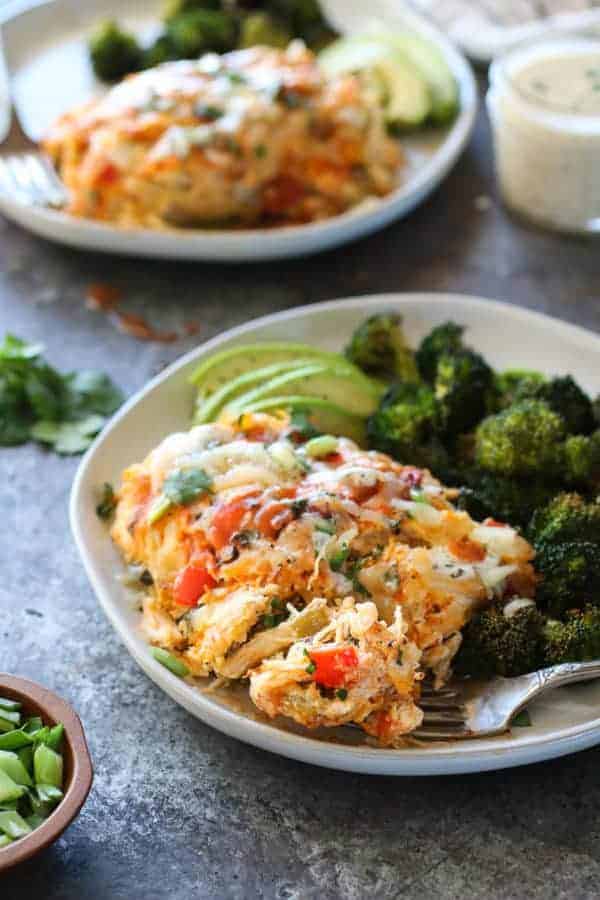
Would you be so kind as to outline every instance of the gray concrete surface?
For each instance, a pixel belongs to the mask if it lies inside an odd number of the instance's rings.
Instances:
[[[397,780],[354,776],[312,768],[239,744],[202,725],[162,694],[131,661],[99,609],[80,564],[68,529],[67,499],[77,459],[63,459],[29,446],[0,450],[0,572],[0,669],[36,679],[61,693],[76,706],[85,724],[96,768],[95,787],[80,817],[52,849],[0,880],[1,900],[192,900],[196,899],[320,900],[387,898],[590,900],[600,895],[599,749],[530,768],[466,777]],[[194,343],[229,326],[270,311],[331,298],[385,291],[448,290],[506,299],[600,331],[600,259],[598,245],[531,231],[510,220],[495,201],[487,128],[482,117],[470,149],[438,193],[407,220],[355,245],[308,260],[250,267],[151,263],[75,252],[45,244],[6,224],[0,225],[0,330],[44,341],[49,358],[64,369],[89,366],[106,369],[129,394],[143,385],[147,378]],[[199,337],[169,345],[143,344],[115,331],[105,317],[84,307],[85,286],[100,280],[121,286],[130,305],[166,328],[194,319],[202,325]],[[514,359],[527,363],[527,334]]]

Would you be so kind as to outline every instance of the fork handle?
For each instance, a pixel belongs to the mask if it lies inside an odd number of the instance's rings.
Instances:
[[[537,682],[534,697],[548,690],[574,683],[587,681],[600,677],[600,660],[588,662],[574,663],[566,663],[540,670],[535,673]]]

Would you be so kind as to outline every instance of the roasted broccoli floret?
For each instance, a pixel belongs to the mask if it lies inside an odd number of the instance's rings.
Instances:
[[[558,543],[545,543],[538,546],[535,562],[535,568],[542,577],[537,592],[537,597],[541,607],[547,609],[551,616],[560,617],[569,610],[579,608],[587,601],[600,604],[600,545],[587,541],[567,541]]]
[[[235,21],[231,16],[225,13],[210,9],[197,8],[169,18],[166,23],[166,34],[172,42],[174,48],[179,58],[193,58],[207,51],[225,52],[234,48],[237,36]]]
[[[547,543],[555,543],[575,540],[596,543],[600,543],[600,501],[587,502],[578,493],[560,493],[552,499],[550,503],[536,511],[529,528],[528,535],[530,539],[537,547]]]
[[[108,20],[101,23],[92,34],[89,40],[89,51],[94,72],[100,80],[108,82],[117,81],[126,75],[139,69],[142,64],[142,51],[134,36],[122,30],[114,20]]]
[[[545,506],[558,491],[556,485],[534,477],[523,480],[498,476],[476,470],[470,470],[463,474],[463,485],[457,502],[459,507],[466,510],[475,519],[482,520],[489,517],[524,528],[528,525],[535,511],[541,506]]]
[[[480,355],[466,348],[453,354],[443,354],[438,358],[434,386],[435,395],[438,401],[441,427],[447,436],[453,436],[467,432],[491,411],[494,377],[492,370]]]
[[[146,69],[177,59],[177,51],[172,40],[168,34],[160,34],[154,42],[144,49],[141,68]]]
[[[571,485],[585,489],[592,490],[600,486],[600,429],[589,436],[581,435],[574,435],[567,438],[564,445],[564,472],[565,480]]]
[[[164,6],[163,16],[163,20],[167,20],[196,9],[205,9],[220,10],[222,5],[222,0],[167,0]]]
[[[581,662],[600,658],[600,609],[587,605],[583,610],[573,610],[567,613],[564,621],[549,619],[544,627],[544,636],[545,642],[543,660],[544,665],[549,666],[567,662]]]
[[[475,678],[488,679],[496,676],[513,677],[538,669],[542,655],[544,618],[533,602],[514,600],[504,604],[498,603],[476,614],[463,629],[463,641],[452,666],[458,675],[469,675]]]
[[[531,398],[539,386],[547,381],[546,377],[540,373],[533,370],[519,369],[510,369],[496,375],[495,380],[499,408],[503,409],[522,399]]]
[[[389,454],[403,462],[425,467],[430,469],[442,479],[447,477],[449,462],[448,453],[436,436],[438,412],[438,406],[433,392],[428,386],[407,382],[401,382],[391,387],[385,395],[379,409],[369,418],[367,429],[370,447]]]
[[[285,48],[292,38],[292,34],[285,26],[272,16],[265,12],[256,12],[248,15],[242,20],[239,41],[239,47],[246,48],[258,45],[265,45],[277,48]]]
[[[413,351],[408,347],[403,333],[401,317],[395,314],[375,314],[364,321],[354,332],[348,345],[345,350],[345,354],[348,359],[368,374],[382,378],[413,382],[419,381]]]
[[[577,384],[571,376],[557,377],[539,385],[531,395],[533,398],[544,400],[552,410],[559,414],[564,420],[567,433],[587,435],[594,429],[595,423],[592,403],[590,399]]]
[[[524,400],[497,414],[484,419],[477,428],[475,440],[475,462],[482,469],[505,476],[528,476],[539,473],[547,476],[558,469],[561,461],[560,449],[564,438],[564,425],[562,419],[545,402],[537,400]]]
[[[462,337],[464,328],[452,322],[447,322],[434,328],[422,341],[415,355],[418,370],[422,378],[426,381],[433,383],[435,378],[439,359],[443,354],[452,356],[464,348]]]

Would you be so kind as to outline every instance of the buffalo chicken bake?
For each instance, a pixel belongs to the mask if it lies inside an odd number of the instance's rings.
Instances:
[[[361,75],[345,74],[327,78],[303,43],[295,40],[285,50],[257,47],[221,55],[210,53],[194,61],[170,62],[127,78],[104,95],[59,118],[43,142],[71,195],[67,213],[131,227],[270,225],[314,222],[341,213],[370,197],[387,195],[395,186],[402,155],[398,143],[388,136],[378,91]]]
[[[534,596],[533,548],[512,528],[489,519],[480,524],[452,504],[454,494],[424,470],[400,464],[380,452],[362,450],[348,438],[319,437],[305,441],[285,414],[246,413],[232,424],[205,424],[167,438],[144,461],[124,471],[111,535],[129,565],[136,567],[148,589],[143,602],[143,628],[148,641],[179,659],[192,676],[248,680],[251,700],[267,717],[286,716],[309,728],[355,723],[384,746],[397,746],[421,724],[420,685],[426,674],[442,685],[461,642],[461,630],[475,611],[499,598]]]

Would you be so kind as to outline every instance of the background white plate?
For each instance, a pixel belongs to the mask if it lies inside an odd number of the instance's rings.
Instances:
[[[123,229],[67,215],[61,212],[16,204],[0,194],[0,212],[39,236],[76,247],[139,256],[209,260],[250,261],[296,256],[325,250],[370,233],[407,214],[439,184],[460,155],[472,131],[477,105],[476,86],[468,63],[440,32],[409,12],[394,16],[395,26],[410,28],[424,34],[442,51],[460,86],[460,115],[449,129],[425,131],[402,140],[410,162],[400,174],[399,187],[388,197],[367,202],[346,213],[320,223],[274,229],[153,231],[146,229]],[[127,26],[146,33],[155,28],[162,3],[155,0],[137,0],[125,4],[116,0],[54,0],[31,6],[31,0],[18,0],[0,11],[0,20],[6,65],[17,107],[29,133],[38,138],[57,115],[99,90],[88,63],[85,41],[93,25],[101,18],[116,17]],[[357,23],[356,9],[361,7],[359,0],[327,0],[325,6],[339,28]],[[7,78],[0,78],[0,106],[6,110]]]
[[[588,391],[600,392],[600,337],[577,327],[506,304],[447,294],[407,294],[357,298],[309,306],[255,320],[209,341],[168,368],[123,407],[84,457],[73,484],[70,509],[72,530],[89,577],[104,610],[133,657],[154,682],[198,718],[229,735],[279,754],[329,767],[378,774],[421,775],[469,772],[513,766],[559,756],[600,743],[600,682],[563,689],[531,706],[533,727],[516,729],[511,735],[485,740],[438,744],[399,750],[376,749],[365,744],[363,734],[351,729],[323,730],[313,737],[285,721],[269,722],[247,702],[245,689],[215,694],[181,681],[155,661],[140,634],[136,595],[117,580],[123,566],[103,524],[94,511],[99,486],[106,481],[118,483],[124,467],[144,457],[166,434],[189,427],[194,393],[187,379],[200,360],[226,346],[258,340],[287,340],[292,333],[295,341],[305,341],[325,349],[339,349],[355,327],[367,315],[380,309],[395,309],[403,315],[408,338],[416,343],[433,325],[451,318],[467,327],[467,340],[497,367],[525,365],[548,373],[573,374]]]

